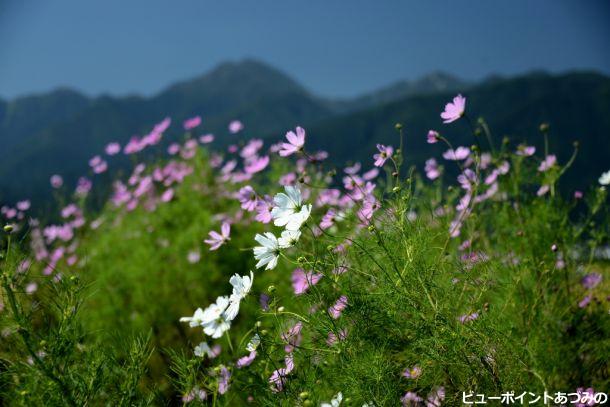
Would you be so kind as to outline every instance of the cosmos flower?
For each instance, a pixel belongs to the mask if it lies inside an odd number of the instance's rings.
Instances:
[[[298,188],[291,186],[285,186],[285,193],[278,193],[274,198],[275,207],[271,211],[275,226],[285,226],[287,230],[298,230],[301,226],[309,217],[312,209],[312,205],[303,205],[301,192]]]
[[[320,407],[338,407],[340,406],[343,399],[343,396],[341,392],[339,392],[333,397],[329,403],[324,402],[320,404]]]
[[[256,267],[259,268],[266,266],[267,271],[276,268],[280,252],[280,245],[276,236],[269,232],[262,234],[257,234],[254,239],[262,246],[257,246],[253,248],[254,256],[257,261]]]
[[[535,154],[536,148],[533,146],[519,145],[515,154],[519,156],[523,156],[526,157],[531,156]]]
[[[248,366],[253,362],[257,355],[257,351],[251,351],[249,355],[243,357],[237,360],[236,365],[237,368],[240,369],[244,367]]]
[[[262,157],[254,157],[253,159],[249,160],[247,164],[245,165],[244,170],[247,174],[254,174],[264,170],[268,165],[270,160],[269,156],[264,156]]]
[[[540,172],[544,172],[548,170],[554,166],[556,164],[557,160],[555,155],[548,155],[540,164],[538,168],[539,173]]]
[[[289,143],[283,142],[280,150],[279,151],[279,155],[283,157],[289,156],[302,150],[304,146],[306,133],[302,127],[296,127],[296,134],[292,131],[287,132],[285,136]]]
[[[63,179],[60,175],[54,174],[56,175],[52,175],[50,179],[50,183],[53,188],[60,188],[63,184]]]
[[[208,144],[214,141],[214,135],[212,134],[204,134],[206,135],[201,135],[199,138],[199,142],[202,144]]]
[[[107,155],[112,156],[117,154],[121,151],[121,147],[119,143],[115,142],[110,142],[112,143],[107,144],[105,148],[105,151]]]
[[[253,281],[253,274],[250,270],[250,276],[240,276],[236,274],[231,277],[229,281],[232,286],[233,286],[232,293],[229,299],[230,303],[225,312],[224,313],[226,319],[230,321],[234,319],[237,315],[239,311],[240,302],[245,298],[250,291]]]
[[[610,185],[610,170],[601,175],[598,180],[599,184],[605,186]]]
[[[241,208],[249,212],[251,212],[255,210],[257,203],[257,196],[255,190],[250,186],[248,185],[243,187],[239,190],[237,194],[237,198],[241,204]]]
[[[203,311],[201,308],[197,308],[195,312],[192,317],[184,317],[180,318],[180,322],[188,322],[190,327],[194,327],[201,326],[203,322]]]
[[[274,371],[269,379],[270,385],[271,383],[271,388],[273,392],[278,392],[282,391],[285,383],[285,379],[289,373],[291,373],[294,368],[294,363],[292,354],[288,354],[290,355],[285,356],[285,361],[286,367],[278,369]]]
[[[445,124],[451,123],[459,119],[464,115],[466,100],[461,94],[454,97],[453,102],[447,103],[444,110],[440,115],[443,120]]]
[[[428,395],[426,401],[426,407],[440,407],[445,398],[445,391],[444,387],[435,387]]]
[[[214,338],[220,338],[224,332],[230,329],[230,321],[226,319],[225,312],[229,304],[229,298],[225,296],[219,296],[215,303],[207,307],[203,312],[201,320],[201,325],[204,329],[205,334]]]
[[[416,365],[410,368],[408,368],[403,372],[402,376],[409,379],[414,379],[418,378],[421,374],[422,372],[420,367]]]
[[[280,248],[287,248],[295,245],[298,241],[301,235],[301,232],[297,230],[286,230],[281,233],[280,239],[279,237],[278,241]]]
[[[220,374],[218,382],[218,391],[220,395],[224,394],[228,391],[229,387],[229,382],[231,375],[229,371],[225,366],[221,366],[220,370]]]
[[[404,407],[419,406],[421,402],[423,399],[413,392],[407,392],[401,399],[402,404]]]
[[[589,274],[588,274],[582,278],[581,283],[585,289],[592,289],[596,287],[602,280],[602,275],[598,273],[594,272]]]
[[[347,297],[343,294],[336,302],[333,306],[329,307],[328,311],[331,316],[335,319],[338,319],[341,315],[342,311],[347,307],[348,303]]]
[[[322,274],[316,273],[310,272],[312,271],[306,272],[300,268],[298,268],[293,271],[292,276],[292,285],[295,295],[299,295],[303,294],[308,290],[310,286],[316,285],[321,278],[322,278]]]
[[[381,144],[377,144],[377,148],[380,152],[372,157],[376,160],[375,161],[374,165],[377,167],[382,167],[389,158],[391,158],[394,151],[392,146],[386,146]]]
[[[424,169],[426,174],[426,177],[431,180],[434,180],[438,178],[441,174],[441,172],[435,159],[433,158],[429,158],[431,159],[426,160]]]
[[[449,149],[445,152],[443,153],[443,157],[447,160],[456,161],[460,161],[465,159],[468,158],[471,152],[469,148],[461,146],[460,146],[455,149],[456,150]]]
[[[219,355],[220,353],[220,347],[221,346],[217,345],[212,348],[211,349],[207,342],[203,341],[198,345],[194,348],[194,352],[195,356],[199,357],[203,357],[207,356],[208,358],[213,359]]]
[[[270,197],[266,196],[262,199],[259,199],[257,205],[256,210],[257,214],[254,218],[258,221],[265,224],[269,223],[272,219],[271,212],[274,206],[273,201]]]
[[[244,126],[241,121],[237,120],[234,120],[230,122],[228,127],[229,131],[231,134],[235,134],[243,130]]]
[[[438,132],[433,130],[429,130],[427,134],[427,143],[432,144],[436,143],[440,140],[439,139],[440,136]]]
[[[209,231],[209,239],[204,240],[204,243],[210,245],[210,251],[216,250],[220,247],[226,242],[230,240],[230,223],[224,222],[221,226],[221,233],[214,231]]]
[[[202,120],[200,116],[195,116],[184,121],[183,124],[184,129],[187,130],[187,131],[197,127],[201,124]]]

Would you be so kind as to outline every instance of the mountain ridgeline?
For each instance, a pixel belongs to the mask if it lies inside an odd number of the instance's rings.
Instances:
[[[117,141],[123,144],[134,134],[144,134],[156,123],[168,115],[175,121],[166,135],[166,141],[181,139],[181,121],[196,114],[204,117],[200,133],[215,133],[218,146],[225,146],[243,137],[259,137],[275,143],[290,128],[300,124],[308,130],[308,144],[325,148],[338,165],[346,161],[369,161],[377,142],[398,145],[393,123],[400,122],[405,125],[407,156],[412,164],[420,164],[439,147],[425,144],[427,129],[434,128],[451,140],[454,145],[474,143],[465,121],[443,126],[438,114],[455,93],[462,92],[468,99],[467,110],[474,120],[481,115],[488,121],[499,145],[503,136],[541,146],[541,138],[537,130],[540,122],[551,124],[551,142],[554,151],[559,151],[559,161],[565,161],[572,154],[574,140],[580,141],[580,152],[572,170],[567,174],[570,187],[585,187],[610,165],[610,78],[594,73],[573,73],[561,75],[534,73],[514,78],[494,78],[475,85],[442,73],[434,73],[417,81],[399,82],[375,92],[348,100],[333,100],[315,95],[281,72],[256,60],[223,64],[203,76],[173,85],[155,96],[147,98],[137,96],[119,97],[104,96],[90,98],[71,90],[61,89],[47,94],[25,97],[10,101],[0,101],[0,143],[3,152],[0,162],[0,202],[12,204],[17,200],[28,198],[42,202],[50,196],[49,177],[55,173],[62,174],[68,185],[73,186],[77,178],[90,172],[86,162],[94,155],[101,153],[108,142]],[[226,123],[238,118],[247,126],[243,135],[229,135]],[[126,157],[113,157],[110,162],[112,168],[120,168],[128,161]]]

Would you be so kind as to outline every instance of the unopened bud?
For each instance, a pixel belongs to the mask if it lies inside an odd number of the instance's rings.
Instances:
[[[394,171],[393,173],[392,171],[392,175],[394,178],[398,177],[399,173],[398,175],[398,172]]]
[[[401,123],[396,123],[394,127],[395,127],[395,129],[399,131],[402,130],[403,126]]]
[[[11,234],[14,229],[13,225],[9,224],[7,224],[4,226],[4,230],[5,232]]]
[[[285,311],[285,307],[283,306],[279,306],[281,307],[278,307],[277,311],[279,312],[283,312]]]
[[[309,393],[306,391],[299,393],[299,398],[303,399],[307,399],[309,397]]]
[[[375,230],[375,226],[373,225],[369,225],[368,229],[370,232],[374,232]]]
[[[544,123],[540,124],[539,128],[542,133],[546,133],[548,132],[550,127],[548,123]]]
[[[276,287],[274,285],[270,285],[267,289],[268,292],[271,293],[275,292],[276,291]]]

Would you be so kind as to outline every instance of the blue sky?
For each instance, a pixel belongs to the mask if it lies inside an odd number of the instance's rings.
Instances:
[[[6,98],[49,90],[59,86],[70,86],[91,95],[136,93],[150,95],[177,81],[201,74],[223,61],[254,57],[282,69],[314,92],[329,96],[352,96],[400,79],[413,79],[437,69],[468,79],[478,79],[493,74],[511,75],[537,69],[559,72],[574,69],[593,69],[610,74],[610,2],[603,0],[463,0],[402,1],[398,0],[241,0],[206,1],[202,0],[0,0],[0,96]]]

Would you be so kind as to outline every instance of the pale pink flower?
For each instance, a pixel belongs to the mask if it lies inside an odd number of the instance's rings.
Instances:
[[[443,157],[447,160],[455,161],[459,160],[463,160],[469,157],[469,156],[471,152],[469,148],[461,146],[460,146],[454,150],[450,149],[443,153]]]
[[[537,196],[542,196],[546,194],[550,190],[550,186],[548,185],[543,185],[538,189],[537,194]]]
[[[243,147],[240,153],[240,156],[245,159],[247,159],[256,156],[258,152],[263,146],[263,141],[260,139],[252,139]]]
[[[453,102],[447,103],[444,110],[440,115],[444,123],[450,123],[455,121],[459,119],[464,115],[466,100],[461,94],[454,97]]]
[[[438,178],[441,174],[440,170],[436,161],[434,158],[429,158],[431,159],[426,160],[424,169],[426,173],[427,178],[431,180],[434,180]]]
[[[80,177],[77,182],[77,186],[76,187],[75,192],[79,197],[83,197],[87,195],[91,189],[92,187],[92,181],[85,177]]]
[[[427,134],[427,143],[432,144],[436,143],[440,140],[439,139],[440,136],[438,132],[433,130],[429,130]]]
[[[214,141],[214,135],[212,134],[204,134],[206,135],[201,135],[199,138],[199,142],[202,144],[206,144],[210,143]]]
[[[541,163],[538,168],[539,173],[540,172],[544,172],[548,170],[554,166],[556,164],[557,160],[555,155],[548,155]]]
[[[180,145],[177,143],[173,143],[169,145],[167,149],[168,154],[173,155],[175,155],[179,153],[180,149]]]
[[[63,178],[59,175],[56,174],[51,176],[50,181],[52,187],[58,189],[56,188],[60,188],[63,184]]]
[[[223,365],[220,369],[220,376],[218,382],[218,391],[220,395],[224,394],[228,391],[229,387],[229,382],[231,375],[231,374],[228,369],[224,366]]]
[[[105,148],[105,151],[107,155],[112,156],[117,154],[121,151],[121,147],[119,143],[115,142],[110,142],[112,143],[107,144]]]
[[[326,342],[328,346],[332,346],[338,342],[340,341],[344,341],[347,337],[348,333],[347,329],[343,329],[339,330],[338,334],[336,334],[332,331],[328,333],[328,336]]]
[[[174,192],[173,188],[169,188],[165,191],[164,191],[160,198],[162,202],[167,202],[171,201],[174,196]]]
[[[333,306],[329,307],[328,311],[331,316],[335,319],[338,319],[341,315],[342,311],[346,308],[348,304],[348,300],[346,296],[342,295],[336,302]]]
[[[231,134],[235,134],[243,130],[244,126],[242,122],[238,120],[234,120],[230,122],[228,127],[229,131]]]
[[[416,365],[410,368],[408,368],[403,372],[402,376],[409,379],[414,379],[418,378],[421,374],[422,372],[420,367]]]
[[[221,226],[221,233],[214,231],[209,231],[209,239],[204,240],[205,243],[211,246],[210,251],[216,250],[222,246],[226,242],[230,239],[230,223],[224,222]]]
[[[574,191],[574,197],[575,199],[579,199],[583,198],[583,192],[578,190]]]
[[[286,138],[288,141],[288,143],[282,143],[282,148],[279,152],[279,155],[283,157],[289,156],[302,150],[304,146],[306,134],[304,129],[300,127],[296,127],[296,132],[290,131],[286,133]]]
[[[250,352],[250,354],[241,358],[237,360],[236,365],[237,368],[240,369],[244,367],[248,366],[253,362],[257,355],[257,353],[254,349],[254,351]]]
[[[249,212],[253,212],[256,208],[257,202],[257,196],[253,188],[249,186],[242,187],[237,194],[237,198],[241,204],[241,208]]]
[[[199,251],[200,250],[192,250],[194,251],[190,251],[187,255],[187,261],[192,264],[198,263],[200,261],[201,255]]]
[[[30,209],[31,205],[30,201],[28,200],[24,200],[16,203],[16,206],[18,210],[22,211],[26,211]]]
[[[405,407],[420,406],[423,399],[413,392],[407,392],[401,399],[401,400],[403,407]]]
[[[321,224],[320,222],[319,227],[323,230],[324,230],[328,229],[334,225],[335,220],[336,216],[336,212],[332,209],[329,209],[326,214],[322,217]]]
[[[360,162],[356,162],[355,164],[351,166],[345,167],[344,172],[349,175],[353,175],[357,174],[360,170],[361,168],[361,164]]]
[[[535,153],[536,149],[534,146],[519,145],[515,154],[519,156],[525,156],[523,157],[531,156]]]
[[[257,214],[255,218],[258,221],[265,224],[269,223],[272,219],[271,212],[274,206],[274,203],[272,198],[266,195],[263,199],[259,199],[257,203],[256,210]]]
[[[244,168],[245,172],[248,174],[254,174],[259,172],[265,169],[268,165],[270,160],[269,156],[265,156],[261,157],[256,157],[249,161]]]
[[[308,290],[310,286],[316,285],[321,278],[322,278],[322,274],[315,274],[311,271],[307,272],[300,268],[298,268],[293,271],[292,276],[292,285],[295,295],[299,295],[303,294]]]
[[[372,180],[373,179],[377,177],[379,173],[379,169],[377,168],[372,168],[372,169],[366,172],[362,175],[362,178],[366,181]]]
[[[462,315],[457,319],[463,324],[467,322],[473,321],[479,317],[479,313],[478,312],[474,312],[474,313]]]
[[[187,130],[187,131],[197,127],[201,124],[202,120],[200,116],[195,116],[184,121],[183,124],[184,129]]]
[[[389,158],[391,158],[394,151],[392,146],[385,146],[381,144],[377,144],[377,148],[380,152],[372,157],[376,160],[375,161],[374,165],[377,167],[382,167]]]

